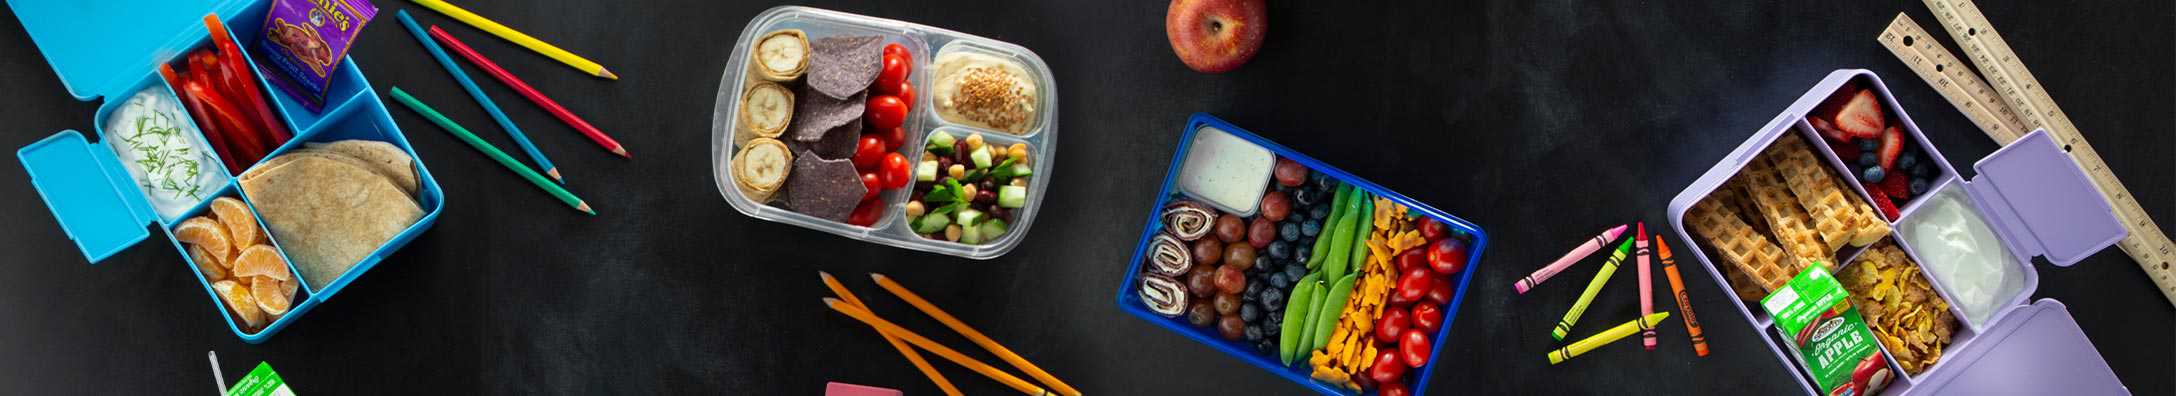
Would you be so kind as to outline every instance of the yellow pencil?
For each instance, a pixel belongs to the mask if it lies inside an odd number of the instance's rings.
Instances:
[[[471,12],[440,0],[410,0],[416,4],[431,9],[496,36],[522,46],[590,74],[608,79],[617,80],[617,75],[608,70],[602,65]]]
[[[1668,312],[1657,312],[1635,320],[1626,322],[1603,332],[1578,341],[1570,345],[1547,354],[1550,364],[1554,365],[1631,335],[1643,327],[1651,328],[1659,324],[1668,317]]]
[[[950,396],[962,396],[961,392],[939,373],[924,359],[903,341],[891,334],[882,332],[882,328],[878,328],[880,334],[920,371],[931,380],[946,394]],[[866,305],[827,272],[818,271],[824,284],[833,291],[843,302],[864,310],[869,310]]]
[[[881,287],[966,337],[971,341],[998,356],[1004,361],[1021,370],[1037,380],[1051,387],[1056,394],[1064,396],[1080,396],[1080,392],[978,331],[968,326],[883,274],[871,273],[872,279]]]
[[[982,374],[1005,385],[1028,395],[1051,396],[1055,394],[1034,384],[974,359],[880,318],[864,309],[857,307],[835,298],[824,298],[823,302],[833,310],[876,328],[882,333],[892,335],[978,373]]]

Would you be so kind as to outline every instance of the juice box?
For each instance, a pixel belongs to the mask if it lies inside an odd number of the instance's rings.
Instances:
[[[1847,290],[1821,265],[1809,265],[1804,271],[1761,301],[1761,305],[1768,311],[1785,334],[1794,336],[1790,346],[1823,393],[1830,395],[1854,395],[1871,394],[1886,386],[1892,376],[1872,333],[1863,320],[1857,308],[1849,304]]]

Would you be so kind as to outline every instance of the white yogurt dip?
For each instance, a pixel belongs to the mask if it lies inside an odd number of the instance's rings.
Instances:
[[[161,218],[171,222],[184,212],[209,198],[217,192],[228,176],[196,127],[188,121],[175,96],[164,87],[155,86],[138,92],[111,112],[104,127],[106,141]]]
[[[1254,213],[1265,191],[1275,165],[1275,155],[1266,148],[1212,127],[1203,127],[1194,137],[1188,148],[1179,176],[1179,187],[1181,192],[1204,201],[1226,212],[1246,216]]]
[[[1955,188],[1946,188],[1932,196],[1902,227],[1902,234],[1921,259],[1925,271],[1949,291],[1952,302],[1962,309],[1968,320],[1984,325],[1989,318],[2022,289],[2024,268],[2005,248],[1992,230],[1966,198]]]

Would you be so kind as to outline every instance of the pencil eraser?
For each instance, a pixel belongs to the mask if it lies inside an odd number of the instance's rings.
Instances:
[[[827,382],[824,393],[827,396],[900,396],[904,394],[900,391],[891,389],[834,382]]]

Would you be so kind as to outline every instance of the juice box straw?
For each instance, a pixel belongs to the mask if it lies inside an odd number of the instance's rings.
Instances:
[[[1665,274],[1672,288],[1672,292],[1678,305],[1682,318],[1686,325],[1689,337],[1697,356],[1708,356],[1709,350],[1702,332],[1702,328],[1690,306],[1689,296],[1685,291],[1682,280],[1669,248],[1668,248],[1664,238],[1657,238],[1655,242],[1658,254]]]
[[[492,118],[535,163],[540,171],[559,183],[565,182],[555,165],[530,141],[526,135],[495,103],[425,31],[405,10],[397,10],[396,15],[398,20],[420,43],[427,51]]]
[[[1622,262],[1627,255],[1633,241],[1628,239],[1619,246],[1588,285],[1579,298],[1551,332],[1555,340],[1560,341],[1564,339],[1572,325],[1576,322]]]
[[[1644,222],[1639,222],[1635,240],[1637,261],[1638,286],[1641,311],[1642,316],[1654,313],[1652,302],[1652,281],[1649,256],[1648,235],[1644,229]],[[1641,327],[1642,340],[1644,349],[1650,351],[1654,350],[1657,345],[1657,335],[1653,325],[1643,323]]]
[[[1619,325],[1603,332],[1578,341],[1570,345],[1546,354],[1552,366],[1628,336],[1633,333],[1639,328],[1647,328],[1655,326],[1668,316],[1668,312],[1657,312]]]
[[[1521,279],[1514,284],[1515,291],[1520,294],[1527,292],[1530,288],[1547,280],[1576,262],[1583,259],[1602,248],[1606,244],[1621,235],[1627,229],[1626,225],[1619,225],[1606,231],[1582,244],[1550,264]]]

